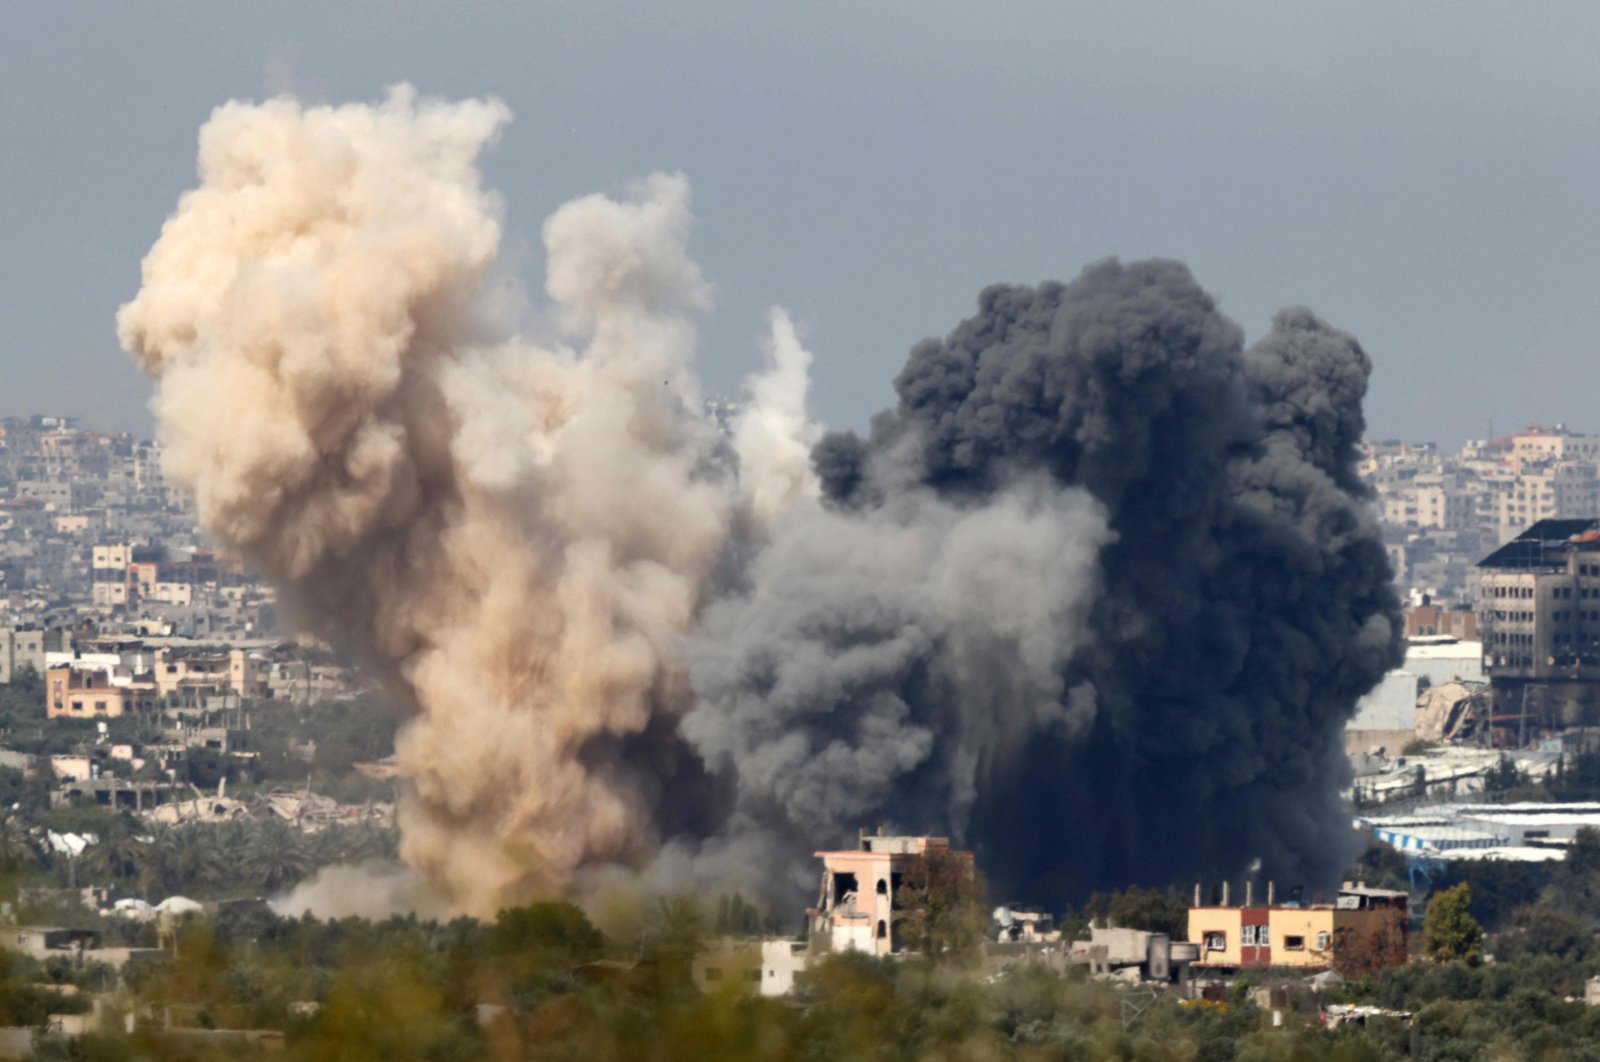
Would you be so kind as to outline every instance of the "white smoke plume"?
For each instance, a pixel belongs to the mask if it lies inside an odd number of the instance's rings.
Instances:
[[[678,652],[726,533],[729,493],[714,474],[717,436],[701,419],[688,364],[694,345],[693,315],[707,306],[710,293],[682,246],[690,220],[687,183],[679,176],[652,176],[623,203],[595,195],[563,206],[545,225],[549,292],[573,346],[546,350],[515,338],[483,346],[473,312],[500,240],[497,200],[481,188],[475,159],[509,116],[499,102],[431,103],[402,86],[376,106],[304,107],[289,99],[219,107],[200,134],[200,187],[186,194],[143,264],[143,288],[118,314],[121,342],[159,382],[155,402],[173,476],[193,491],[203,526],[256,561],[282,587],[294,618],[319,634],[355,647],[414,715],[397,743],[408,790],[402,807],[403,855],[459,909],[484,914],[511,900],[558,892],[584,863],[638,860],[655,847],[652,812],[673,772],[652,756],[652,720],[686,710],[690,698]]]
[[[452,912],[428,886],[406,867],[382,860],[371,860],[358,864],[337,864],[324,867],[285,893],[269,901],[270,910],[283,917],[298,918],[308,913],[318,918],[333,919],[354,917],[376,920],[412,913],[425,918],[448,918]]]
[[[753,518],[761,526],[767,525],[779,514],[799,502],[817,499],[821,489],[811,465],[811,451],[823,435],[823,428],[808,418],[809,370],[813,356],[805,349],[788,314],[779,307],[770,311],[769,369],[746,383],[750,398],[733,423],[733,443],[739,462],[739,477]]]

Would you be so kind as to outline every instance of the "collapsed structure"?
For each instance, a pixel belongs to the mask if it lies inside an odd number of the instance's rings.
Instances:
[[[862,832],[858,849],[816,852],[824,866],[817,906],[807,910],[810,945],[820,952],[853,950],[882,956],[906,950],[901,930],[902,914],[901,891],[908,867],[917,862],[943,857],[956,863],[958,873],[970,879],[976,874],[972,852],[952,852],[948,838],[892,836]]]

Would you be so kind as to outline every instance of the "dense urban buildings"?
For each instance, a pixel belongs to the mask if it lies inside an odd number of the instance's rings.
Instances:
[[[1375,489],[1386,542],[1400,587],[1416,602],[1472,608],[1475,602],[1475,562],[1542,519],[1600,519],[1600,436],[1583,435],[1559,424],[1549,428],[1535,425],[1510,436],[1469,442],[1457,454],[1443,454],[1433,443],[1409,444],[1393,440],[1367,441],[1360,467],[1365,480]]]
[[[76,648],[104,656],[108,640],[120,640],[118,666],[147,668],[154,660],[137,661],[139,638],[177,639],[162,666],[177,666],[185,639],[202,639],[218,645],[275,639],[278,632],[276,594],[234,558],[219,554],[200,537],[185,498],[167,484],[161,470],[160,446],[125,434],[76,427],[71,418],[37,415],[0,420],[0,635],[0,683],[24,664],[41,673]],[[107,684],[121,686],[113,674]],[[164,683],[162,696],[174,692]]]

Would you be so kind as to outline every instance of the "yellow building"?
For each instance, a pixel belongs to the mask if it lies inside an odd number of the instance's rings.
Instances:
[[[154,678],[160,695],[165,698],[191,691],[198,695],[230,691],[243,697],[258,697],[268,695],[264,663],[252,658],[247,650],[220,644],[198,644],[184,647],[165,647],[157,650],[154,663]]]
[[[1189,910],[1187,937],[1200,948],[1197,967],[1285,967],[1307,969],[1369,970],[1406,962],[1406,892],[1367,888],[1364,883],[1344,883],[1333,904],[1277,905],[1270,901],[1265,906],[1195,906]]]
[[[99,669],[59,666],[49,668],[46,674],[46,705],[48,718],[114,718],[130,712],[153,710],[157,695],[154,683],[142,682],[113,683],[108,672]]]

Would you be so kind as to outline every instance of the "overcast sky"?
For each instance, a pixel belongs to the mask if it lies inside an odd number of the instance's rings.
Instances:
[[[757,361],[766,306],[791,307],[816,355],[816,409],[832,425],[858,425],[892,398],[890,383],[912,342],[953,328],[986,283],[1066,278],[1103,255],[1180,257],[1254,338],[1279,306],[1304,302],[1361,339],[1377,364],[1368,412],[1372,434],[1449,443],[1538,419],[1600,432],[1600,4],[1356,3],[942,3],[938,2],[419,4],[290,3],[78,4],[0,0],[0,412],[59,411],[148,434],[148,384],[115,345],[113,312],[137,287],[139,261],[193,175],[197,129],[217,103],[290,91],[317,102],[372,100],[398,80],[443,97],[496,94],[517,116],[485,164],[508,204],[504,261],[536,291],[542,284],[538,224],[564,200],[664,168],[690,175],[698,220],[690,248],[718,292],[705,328],[702,371],[711,392],[732,392]]]

